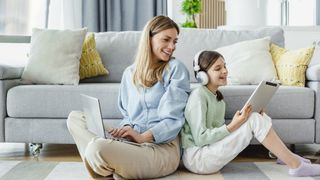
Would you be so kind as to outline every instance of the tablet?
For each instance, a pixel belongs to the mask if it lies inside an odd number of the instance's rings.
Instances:
[[[244,107],[248,104],[250,104],[252,107],[252,112],[259,112],[264,108],[265,108],[275,93],[278,89],[280,84],[266,81],[261,81],[257,88],[255,90],[250,97],[243,107],[240,112],[241,114],[244,110]]]

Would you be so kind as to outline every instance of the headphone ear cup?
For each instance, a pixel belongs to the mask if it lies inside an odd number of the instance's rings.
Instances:
[[[209,81],[207,73],[203,71],[199,71],[197,74],[197,78],[198,82],[199,82],[203,85],[204,85],[208,84],[208,80]]]

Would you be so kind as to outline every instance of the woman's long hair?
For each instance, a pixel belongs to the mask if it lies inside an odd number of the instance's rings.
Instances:
[[[219,53],[215,51],[203,51],[199,56],[199,61],[198,59],[200,70],[198,71],[203,71],[207,73],[211,66],[221,57],[223,58],[223,56]],[[219,101],[220,101],[224,98],[222,94],[218,89],[216,92],[218,102]],[[196,77],[196,73],[195,71],[195,75]]]
[[[133,75],[133,82],[136,87],[141,86],[145,88],[151,87],[159,81],[161,81],[163,72],[168,63],[163,61],[155,62],[152,59],[152,55],[151,38],[158,33],[164,30],[175,28],[179,35],[179,28],[177,24],[172,20],[168,17],[164,16],[156,16],[147,23],[143,29],[137,53],[135,59],[135,69]]]

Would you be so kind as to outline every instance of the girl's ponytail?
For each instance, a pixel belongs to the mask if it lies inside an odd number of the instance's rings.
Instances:
[[[216,97],[218,101],[220,101],[224,98],[222,94],[218,89],[216,92],[217,97],[216,95]]]

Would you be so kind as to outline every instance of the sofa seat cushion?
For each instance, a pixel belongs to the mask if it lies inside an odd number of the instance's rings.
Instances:
[[[298,119],[313,118],[314,114],[315,92],[311,88],[301,87],[285,86],[281,86],[271,100],[266,109],[266,113],[273,119]],[[250,96],[253,92],[257,86],[255,85],[232,85],[220,87],[220,90],[224,96],[224,100],[226,103],[226,119],[232,119],[236,111],[241,109]],[[192,83],[190,87],[193,89],[200,85],[198,83]]]
[[[313,90],[309,88],[301,87],[280,86],[280,87],[269,103],[265,110],[268,115],[273,118],[285,119],[311,118],[314,116],[314,101],[315,95]],[[236,111],[236,110],[240,110],[253,92],[257,86],[249,85],[243,86],[226,86],[221,88],[221,91],[225,98],[226,106],[226,118],[231,119]]]
[[[85,94],[96,97],[100,100],[102,114],[103,118],[123,118],[119,110],[118,111],[117,103],[119,84],[117,83],[101,83],[97,84],[93,83],[84,83],[77,86],[67,85],[23,85],[12,88],[8,91],[7,100],[7,112],[9,117],[22,118],[66,118],[72,110],[82,110],[80,94]]]
[[[87,94],[99,98],[101,105],[102,114],[103,118],[123,118],[117,106],[118,91],[119,83],[84,83],[78,86],[66,85],[23,85],[14,87],[9,90],[7,98],[7,108],[8,116],[18,118],[66,118],[72,110],[82,110],[80,99],[80,94]],[[314,113],[314,92],[312,89],[303,87],[297,87],[281,86],[274,96],[265,111],[273,118],[285,119],[312,118]],[[236,111],[242,108],[242,107],[257,86],[251,85],[222,86],[220,89],[224,96],[227,108],[226,115],[226,119],[231,119]],[[191,87],[195,87],[194,83]]]

